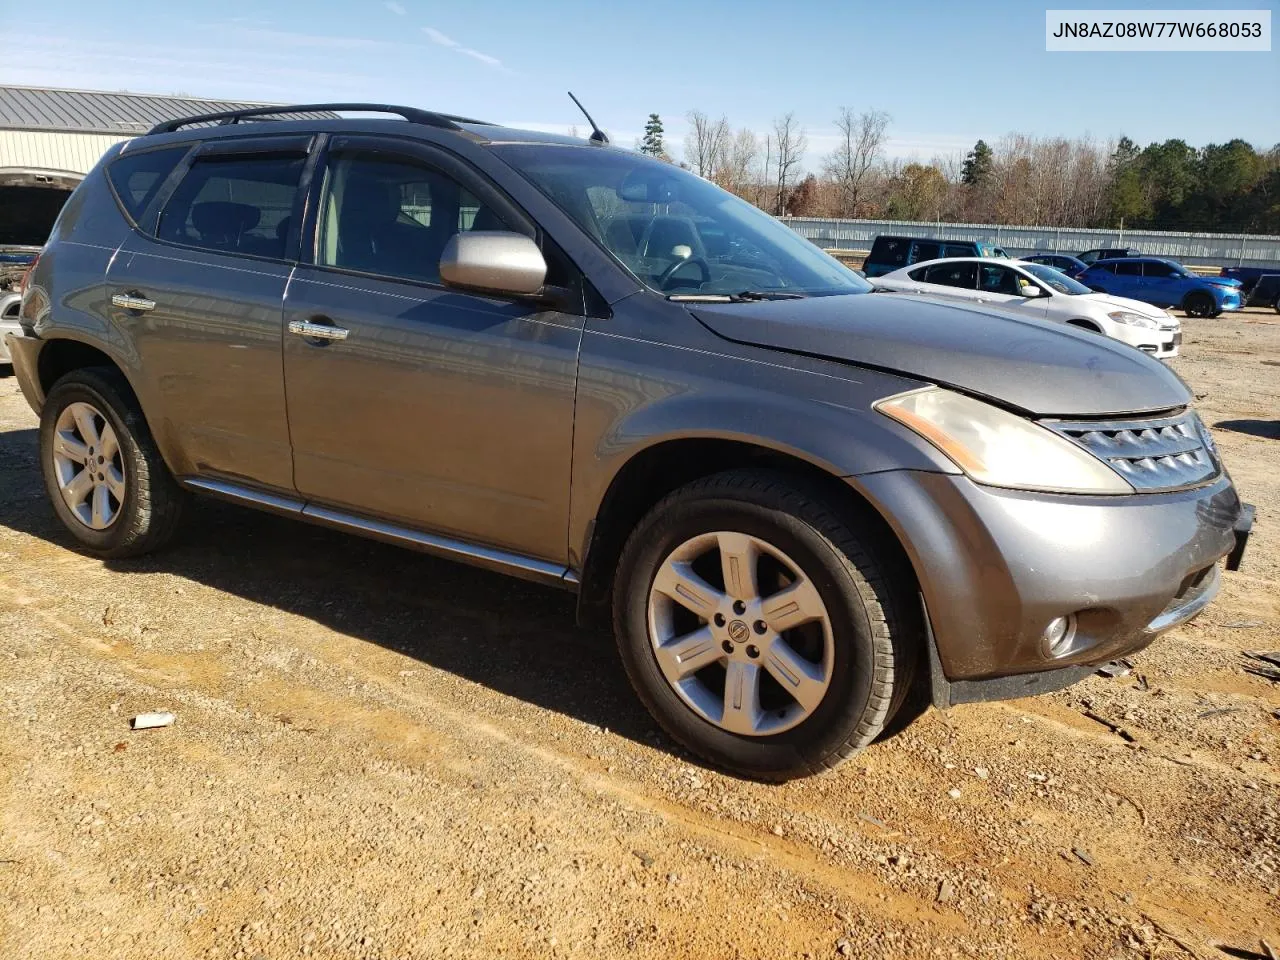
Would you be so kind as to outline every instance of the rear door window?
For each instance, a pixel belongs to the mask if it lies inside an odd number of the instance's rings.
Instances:
[[[1125,276],[1134,277],[1141,276],[1142,272],[1142,264],[1139,262],[1126,262],[1122,261],[1114,264],[1114,272],[1119,276]]]
[[[925,269],[924,282],[971,290],[977,289],[977,264],[970,262],[960,262],[952,264],[936,264]]]
[[[944,244],[942,256],[947,258],[960,257],[967,257],[975,255],[975,247],[971,244]]]
[[[301,154],[292,153],[275,155],[216,155],[196,158],[162,211],[157,227],[157,236],[162,240],[219,252],[283,259],[298,187],[306,158]]]
[[[917,241],[914,245],[912,253],[911,262],[916,263],[930,260],[937,259],[941,256],[941,244],[935,242],[921,241]]]
[[[907,265],[911,241],[900,238],[879,237],[875,240],[868,261],[896,268]]]
[[[126,153],[111,163],[108,169],[108,177],[120,203],[130,218],[136,222],[170,173],[189,149],[184,146],[134,153]]]

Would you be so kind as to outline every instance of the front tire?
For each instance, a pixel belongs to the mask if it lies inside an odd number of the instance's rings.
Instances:
[[[1189,317],[1204,318],[1212,318],[1218,316],[1221,312],[1212,296],[1207,293],[1198,292],[1190,294],[1185,298],[1183,306],[1184,313]]]
[[[874,537],[855,535],[850,522],[824,502],[824,494],[777,472],[741,470],[719,474],[692,483],[667,496],[637,525],[623,550],[614,589],[614,622],[621,658],[638,696],[665,730],[691,752],[724,769],[753,778],[778,781],[831,768],[876,739],[909,689],[919,639],[909,612],[914,592]]]
[[[126,379],[111,367],[74,370],[60,379],[49,392],[42,410],[40,433],[40,458],[46,489],[59,519],[86,550],[105,559],[139,555],[161,547],[174,536],[187,496],[170,476]]]

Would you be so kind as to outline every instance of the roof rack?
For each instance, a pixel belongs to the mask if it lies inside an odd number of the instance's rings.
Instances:
[[[446,129],[460,129],[458,122],[478,122],[415,108],[383,104],[359,103],[326,103],[322,104],[287,105],[259,107],[199,115],[166,121],[156,125],[148,131],[148,135],[172,132],[183,127],[199,123],[238,124],[241,120],[285,114],[298,114],[349,111],[384,113],[397,115],[410,122]]]

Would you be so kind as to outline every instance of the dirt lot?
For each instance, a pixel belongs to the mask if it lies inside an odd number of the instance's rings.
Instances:
[[[1280,318],[1263,312],[1186,324],[1185,356],[1174,364],[1193,386],[1245,498],[1258,504],[1258,526],[1244,572],[1227,574],[1222,598],[1199,620],[1161,639],[1124,679],[1097,678],[1043,699],[934,711],[830,775],[778,787],[742,782],[699,767],[660,735],[628,691],[608,638],[574,628],[571,597],[414,554],[214,503],[200,505],[177,548],[146,560],[104,564],[76,553],[45,503],[37,471],[35,422],[11,378],[0,385],[0,957],[19,958],[550,957],[1255,957],[1280,946],[1280,684],[1246,673],[1242,650],[1280,650]],[[155,708],[177,713],[173,728],[131,734],[128,717]]]

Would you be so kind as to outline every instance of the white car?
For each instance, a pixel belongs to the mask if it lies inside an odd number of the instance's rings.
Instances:
[[[4,335],[11,332],[16,333],[21,333],[18,319],[21,302],[21,295],[16,293],[8,293],[0,291],[0,365],[9,365],[11,361],[4,339]]]
[[[1065,323],[1097,332],[1121,341],[1160,359],[1177,357],[1182,337],[1179,320],[1160,308],[1138,301],[1095,292],[1052,267],[1023,261],[982,258],[948,258],[917,263],[874,279],[875,286],[882,290],[925,294],[975,304],[989,304],[1037,318]]]

